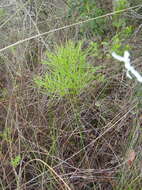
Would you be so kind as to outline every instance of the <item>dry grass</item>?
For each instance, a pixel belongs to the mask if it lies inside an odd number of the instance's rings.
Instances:
[[[35,87],[33,80],[34,75],[44,73],[45,67],[39,63],[45,56],[45,49],[53,49],[55,43],[63,43],[68,39],[77,39],[79,28],[74,26],[73,28],[61,31],[23,43],[5,51],[1,52],[0,57],[0,140],[0,189],[5,190],[73,190],[117,190],[125,189],[140,190],[142,182],[141,179],[141,162],[142,156],[141,145],[142,141],[141,130],[142,119],[141,114],[141,103],[139,98],[135,95],[137,90],[141,88],[136,82],[130,81],[125,76],[125,72],[120,72],[120,64],[110,58],[102,58],[99,63],[107,67],[101,71],[105,76],[107,80],[103,82],[94,81],[91,85],[77,96],[75,100],[64,98],[50,98],[46,95],[39,92]],[[60,3],[55,0],[50,0],[48,4],[41,0],[40,5],[37,0],[32,0],[33,12],[28,12],[28,7],[19,0],[17,3],[17,15],[12,14],[10,19],[5,15],[1,30],[3,36],[0,35],[1,47],[2,48],[21,39],[27,38],[55,28],[60,27],[64,24],[69,24],[75,20],[71,19],[66,21],[60,16],[66,14],[67,5],[64,0]],[[139,69],[141,60],[138,47],[141,43],[138,36],[130,39],[130,43],[133,47],[134,55],[133,61]],[[135,151],[135,160],[129,165],[129,151]],[[16,166],[12,164],[15,159],[20,154],[20,160]],[[99,62],[92,59],[93,65]],[[22,22],[18,19],[22,17]],[[44,12],[47,8],[48,12]],[[35,16],[31,15],[35,12]],[[139,41],[139,45],[136,41]]]

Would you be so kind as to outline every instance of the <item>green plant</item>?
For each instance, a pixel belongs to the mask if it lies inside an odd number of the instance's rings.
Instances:
[[[111,41],[110,50],[111,52],[115,52],[121,55],[123,54],[125,50],[129,50],[128,51],[131,49],[129,45],[125,43],[130,36],[132,34],[133,30],[132,26],[127,26],[127,20],[120,12],[119,14],[115,14],[113,17],[113,21],[112,24],[115,28],[115,30],[116,32]],[[128,0],[118,0],[114,2],[114,9],[115,11],[119,11],[123,9],[128,8],[129,4],[128,5]]]
[[[71,0],[70,3],[70,7],[68,13],[68,17],[72,17],[70,16],[75,15],[76,19],[80,20],[94,18],[103,15],[105,12],[106,11],[99,7],[95,1],[89,0],[81,0],[75,1],[77,0]],[[100,19],[97,19],[90,22],[85,23],[80,26],[80,35],[82,36],[86,35],[85,36],[95,35],[94,34],[98,36],[99,35],[103,35],[106,29],[106,19],[104,18]]]
[[[89,45],[89,48],[88,49],[91,55],[92,56],[96,57],[100,57],[101,55],[100,47],[99,43],[95,42],[92,41]]]
[[[8,89],[6,88],[1,88],[0,100],[2,101],[5,100],[8,94]]]
[[[123,54],[125,50],[129,51],[131,49],[129,45],[126,43],[125,43],[127,40],[131,35],[133,31],[133,30],[132,26],[126,26],[122,28],[120,32],[116,33],[112,39],[111,46],[111,52],[113,51],[121,55]]]
[[[124,9],[128,7],[128,0],[115,0],[114,3],[114,10],[117,11]]]
[[[112,23],[114,27],[116,27],[117,30],[121,29],[121,28],[126,26],[126,19],[123,15],[122,17],[122,13],[118,13],[120,14],[115,14],[113,17],[113,23]],[[128,8],[128,0],[118,0],[114,1],[114,11],[118,11]]]
[[[8,127],[6,127],[3,132],[0,133],[0,137],[1,139],[7,141],[5,142],[11,143],[12,142],[11,133],[12,135],[12,130]]]
[[[20,163],[21,159],[20,155],[17,155],[16,157],[11,160],[11,164],[15,169]]]
[[[50,94],[54,94],[60,96],[62,96],[70,94],[76,94],[80,93],[80,90],[87,86],[89,82],[93,80],[96,76],[94,74],[98,67],[94,67],[89,64],[87,64],[87,60],[86,59],[88,54],[88,50],[82,50],[82,42],[80,42],[76,45],[72,42],[70,41],[65,44],[65,46],[57,46],[55,51],[54,53],[50,52],[47,52],[48,60],[41,63],[46,64],[50,70],[48,73],[47,71],[43,77],[37,76],[34,80],[38,87],[44,91],[45,91]]]
[[[123,55],[124,51],[125,51],[128,50],[126,51],[130,50],[130,46],[127,44],[124,45],[123,43],[124,41],[120,36],[116,34],[112,39],[110,51],[113,52],[115,52],[120,55]]]
[[[129,38],[131,35],[133,31],[133,27],[131,26],[126,26],[123,28],[112,37],[111,41],[109,40],[103,41],[102,44],[103,46],[107,51],[108,52],[110,53],[115,52],[120,55],[123,55],[124,51],[128,51],[132,49],[131,48],[129,44],[127,43],[126,43]]]

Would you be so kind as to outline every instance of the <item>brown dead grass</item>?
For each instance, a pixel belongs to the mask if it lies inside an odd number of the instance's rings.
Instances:
[[[125,73],[117,72],[117,63],[113,60],[104,60],[100,64],[109,65],[106,69],[101,71],[106,75],[107,81],[103,83],[96,81],[76,97],[75,103],[72,99],[64,98],[50,98],[46,95],[42,94],[34,87],[33,78],[37,73],[43,73],[44,69],[43,65],[39,64],[44,55],[44,49],[41,41],[35,40],[19,47],[15,50],[3,55],[3,63],[0,69],[0,85],[1,87],[0,112],[0,187],[4,190],[60,190],[64,189],[79,190],[106,190],[123,189],[127,188],[129,184],[133,185],[134,189],[140,189],[141,185],[140,175],[141,159],[141,108],[138,109],[139,101],[134,95],[137,84],[125,78]],[[128,163],[127,151],[132,148],[136,154],[136,158],[130,167]],[[20,163],[15,167],[11,164],[11,160],[14,159],[19,154],[21,158]],[[68,33],[61,36],[65,39],[68,38]],[[19,51],[23,53],[20,55],[23,59],[19,58]],[[137,47],[136,42],[133,47]],[[3,96],[4,88],[6,90]]]

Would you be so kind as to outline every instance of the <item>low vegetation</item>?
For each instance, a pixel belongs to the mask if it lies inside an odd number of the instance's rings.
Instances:
[[[84,50],[81,49],[82,44],[80,41],[76,46],[73,42],[69,41],[65,46],[57,47],[55,53],[49,52],[47,52],[47,56],[49,60],[50,61],[46,61],[42,62],[44,64],[48,66],[48,72],[46,72],[44,77],[36,77],[34,82],[38,85],[37,86],[43,89],[47,95],[68,96],[72,94],[73,95],[77,94],[91,82],[97,78],[97,73],[95,77],[95,73],[98,67],[94,67],[90,64],[87,64],[87,56],[89,52],[89,48]]]
[[[132,79],[127,77],[124,64],[112,58],[112,51],[122,56],[126,50],[130,52],[132,65],[141,75],[141,17],[142,1],[120,0],[115,1],[107,0],[105,4],[103,0],[59,0],[32,0],[26,1],[18,0],[8,5],[4,1],[0,7],[0,74],[0,189],[5,190],[106,190],[142,190],[142,173],[141,169],[142,153],[141,149],[142,139],[141,127],[142,123],[142,103],[141,99],[142,91],[141,83],[132,74]],[[49,30],[48,34],[42,35]]]

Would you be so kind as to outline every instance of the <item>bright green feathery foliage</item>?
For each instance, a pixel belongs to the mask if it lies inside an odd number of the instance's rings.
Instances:
[[[49,71],[45,73],[45,75],[41,77],[36,77],[35,80],[36,83],[41,90],[46,91],[49,95],[53,94],[59,96],[63,96],[71,94],[75,95],[79,93],[80,93],[81,89],[85,88],[88,84],[89,82],[95,78],[94,74],[98,67],[94,67],[88,63],[87,62],[88,49],[84,50],[82,50],[82,42],[80,42],[76,45],[74,42],[70,41],[65,44],[65,46],[61,45],[56,47],[55,52],[47,52],[47,54],[48,60],[47,60],[41,63],[48,65],[47,66],[49,70]]]

